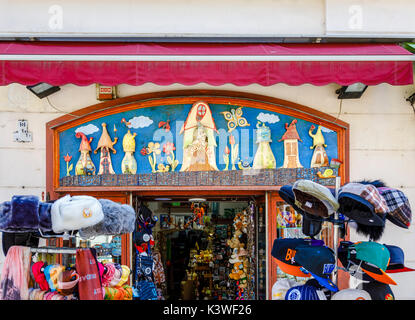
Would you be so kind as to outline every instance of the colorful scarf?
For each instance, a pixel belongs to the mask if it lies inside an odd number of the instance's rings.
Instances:
[[[30,247],[18,246],[12,246],[8,252],[4,262],[0,280],[0,300],[29,300],[29,287],[31,260],[31,254]]]

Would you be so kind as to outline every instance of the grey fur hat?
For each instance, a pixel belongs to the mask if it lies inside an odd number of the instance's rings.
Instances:
[[[135,227],[135,223],[136,215],[135,210],[129,205],[116,203],[116,202],[106,199],[99,199],[98,201],[101,203],[104,215],[104,219],[100,222],[90,227],[79,229],[79,235],[83,238],[89,238],[101,235],[119,235],[133,232]]]

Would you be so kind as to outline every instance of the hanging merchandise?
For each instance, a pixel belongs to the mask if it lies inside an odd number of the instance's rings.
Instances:
[[[68,269],[63,271],[62,271],[58,278],[57,289],[57,290],[61,295],[65,296],[69,296],[73,295],[76,290],[77,292],[77,285],[79,281],[79,274],[73,269]]]
[[[101,280],[99,272],[98,263],[94,254],[94,249],[76,249],[76,269],[79,276],[78,288],[80,300],[103,300],[104,294],[102,288]]]
[[[30,262],[31,258],[30,248],[21,246],[12,246],[9,250],[3,264],[0,281],[0,300],[27,300],[29,296]]]
[[[153,265],[152,248],[155,244],[152,230],[157,221],[157,217],[145,206],[141,204],[139,209],[136,226],[135,230],[133,234],[134,245],[136,249],[135,270],[135,280],[133,290],[133,299],[142,300],[157,300],[157,291],[154,283],[153,274]]]
[[[301,284],[297,282],[296,281],[291,279],[283,278],[284,279],[277,280],[274,284],[272,288],[272,300],[285,300],[285,297],[288,290],[293,287],[298,286]]]
[[[252,258],[254,254],[252,246],[253,238],[252,238],[255,234],[252,229],[253,220],[247,210],[244,210],[236,214],[233,221],[234,232],[232,238],[227,240],[228,246],[232,249],[232,253],[229,262],[233,265],[231,273],[229,274],[229,278],[236,281],[237,288],[236,291],[236,300],[246,300],[254,298],[254,292],[252,282],[255,280],[254,275],[254,269],[251,269],[250,262],[255,263]]]
[[[293,186],[293,190],[295,197],[295,204],[304,211],[310,214],[321,217],[326,218],[333,214],[339,208],[339,204],[331,192],[328,188],[312,181],[308,180],[297,180]]]
[[[295,200],[295,196],[291,185],[285,185],[280,188],[279,193],[280,197],[287,203],[292,206],[297,213],[301,214],[303,218],[302,225],[302,231],[304,235],[308,236],[313,237],[317,235],[321,232],[322,226],[324,220],[322,217],[310,214],[304,211],[297,206]]]
[[[395,297],[391,288],[388,284],[383,283],[375,281],[372,282],[364,283],[363,282],[362,289],[367,292],[368,292],[371,298],[371,300],[395,300]]]
[[[331,298],[331,300],[372,300],[370,295],[367,291],[359,289],[344,289],[335,293]]]
[[[384,245],[388,250],[390,254],[390,258],[388,266],[386,270],[386,273],[395,273],[406,272],[415,271],[415,269],[409,268],[404,265],[404,253],[402,249],[400,247],[392,245],[388,245],[384,244]]]
[[[89,227],[101,222],[104,218],[104,216],[101,203],[96,198],[89,196],[73,196],[67,195],[53,202],[51,211],[52,227],[54,232],[57,233],[65,231],[71,231]]]
[[[49,290],[49,285],[44,273],[44,270],[47,265],[46,263],[42,261],[37,261],[39,262],[34,263],[31,268],[33,277],[35,281],[42,291],[46,291]]]
[[[301,286],[296,286],[289,289],[286,294],[285,296],[285,300],[327,300],[327,299],[325,295],[322,291],[317,289],[316,287],[308,285],[299,285]]]
[[[0,204],[0,231],[5,232],[36,232],[39,230],[42,232],[52,231],[52,223],[50,213],[52,204],[50,203],[41,202],[37,196],[27,195],[16,195],[12,197],[11,201],[6,201]]]
[[[386,274],[387,267],[390,259],[390,254],[388,249],[384,245],[371,241],[364,241],[355,243],[346,241],[341,241],[338,251],[338,256],[340,261],[345,268],[353,273],[360,269],[373,280],[388,284],[398,285],[390,276]]]
[[[403,228],[408,229],[411,223],[412,214],[411,213],[411,209],[408,198],[406,196],[403,192],[397,189],[390,188],[386,187],[378,187],[378,190],[385,200],[389,209],[386,216],[387,219],[396,225]]]
[[[85,238],[90,238],[95,236],[104,235],[118,235],[128,233],[132,233],[134,230],[136,215],[134,209],[130,205],[124,204],[120,204],[116,202],[106,199],[98,199],[99,203],[101,204],[104,217],[102,221],[92,226],[85,228],[80,228],[79,233],[80,237]]]
[[[323,245],[309,245],[313,239],[275,239],[272,251],[273,257],[277,259],[277,264],[284,272],[296,276],[312,275],[319,285],[337,293],[332,296],[332,300],[356,299],[361,300],[386,300],[395,299],[389,285],[397,284],[387,273],[415,271],[404,266],[404,251],[397,246],[385,245],[374,242],[380,238],[384,231],[386,218],[399,227],[406,228],[410,227],[412,214],[408,199],[402,191],[387,187],[383,181],[379,180],[370,181],[366,180],[348,183],[340,187],[340,180],[336,178],[336,190],[322,186],[317,183],[307,180],[297,180],[293,186],[286,185],[280,188],[279,196],[303,216],[303,229],[305,234],[312,237],[320,232],[317,218],[333,223],[335,229],[346,230],[345,223],[354,222],[357,226],[355,231],[369,237],[369,241],[362,241],[354,243],[350,241],[341,241],[337,248],[337,238],[334,239],[335,252],[331,249]],[[336,267],[334,262],[339,259],[343,268],[338,266],[337,269],[343,270],[354,276],[359,275],[365,282],[362,290],[350,289],[338,291],[336,284],[336,276],[333,283],[331,277]],[[296,298],[301,297],[301,292],[295,292]],[[308,243],[300,245],[300,241]]]
[[[321,240],[306,239],[298,238],[278,238],[274,240],[272,249],[271,254],[276,260],[278,267],[284,272],[291,275],[298,277],[302,277],[306,278],[311,276],[306,273],[302,270],[302,266],[298,262],[294,260],[298,247],[307,245],[308,246],[317,246],[321,247],[325,243]]]
[[[339,211],[357,224],[357,232],[367,236],[374,241],[380,239],[384,231],[386,215],[389,210],[388,206],[385,200],[376,187],[383,186],[385,185],[380,182],[377,183],[371,182],[375,184],[367,183],[349,183],[340,188],[338,195],[338,199],[340,206]]]
[[[161,259],[161,255],[159,251],[153,251],[153,264],[154,268],[153,273],[154,282],[156,286],[157,290],[157,300],[164,300],[163,293],[165,289],[166,284],[166,280],[164,270],[163,264]]]
[[[312,246],[307,245],[303,246],[298,246],[296,249],[296,253],[293,259],[305,269],[305,273],[310,273],[319,283],[321,285],[330,290],[334,292],[338,291],[336,284],[331,281],[330,277],[335,268],[335,264],[336,260],[333,250],[325,246]]]

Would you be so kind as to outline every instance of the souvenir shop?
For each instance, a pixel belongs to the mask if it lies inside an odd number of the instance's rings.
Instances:
[[[395,283],[387,272],[413,271],[403,265],[403,253],[396,247],[379,244],[386,218],[405,229],[411,223],[411,213],[407,198],[401,191],[389,188],[386,182],[378,181],[349,182],[349,124],[331,115],[285,100],[240,91],[208,90],[178,90],[139,94],[120,98],[109,97],[104,101],[62,116],[46,123],[46,202],[34,197],[14,197],[0,206],[0,230],[4,233],[32,232],[43,241],[41,246],[12,245],[6,257],[6,266],[19,263],[26,271],[28,285],[16,279],[12,268],[1,275],[3,298],[13,297],[12,282],[16,281],[21,299],[31,298],[102,299],[172,300],[333,299],[335,295],[360,294],[357,298],[376,299],[367,286],[376,286],[372,291],[389,290]],[[248,84],[237,77],[242,69],[256,84],[271,85],[255,78],[257,74],[269,74],[268,68],[279,65],[273,72],[284,79],[272,81],[293,84],[310,83],[319,85],[336,81],[340,67],[354,79],[361,76],[340,62],[318,65],[321,75],[317,81],[306,72],[311,64],[301,62],[268,64],[262,73],[263,63],[228,64],[230,75],[221,78],[214,64],[206,65],[205,72],[200,72],[199,65],[190,63],[184,69],[173,63],[165,72],[183,84],[191,77],[197,82],[211,82],[208,76],[214,77],[217,85],[229,82],[240,85]],[[158,63],[143,64],[146,68],[144,82],[165,83],[158,78]],[[350,276],[362,277],[368,285],[360,291],[346,292]],[[369,236],[369,242],[350,243],[348,230],[352,226],[361,233]],[[113,84],[138,76],[126,74],[135,68],[118,68]],[[294,76],[288,71],[294,64],[300,71]],[[43,275],[48,283],[49,290],[42,290]],[[93,271],[82,261],[93,261]],[[66,297],[61,290],[73,289]],[[392,292],[383,297],[393,298]]]
[[[304,299],[352,299],[369,299],[383,289],[388,300],[394,297],[390,285],[397,285],[386,273],[412,271],[404,266],[401,248],[379,244],[386,218],[404,229],[410,225],[411,215],[408,199],[401,191],[389,188],[381,181],[341,182],[347,180],[347,124],[304,115],[301,108],[293,112],[270,102],[226,96],[222,97],[190,92],[186,97],[156,98],[140,102],[140,97],[130,98],[135,102],[119,104],[115,99],[113,109],[93,113],[69,122],[59,119],[48,124],[52,131],[48,161],[52,164],[57,199],[43,202],[34,196],[15,196],[1,207],[3,234],[29,233],[46,241],[46,247],[16,245],[9,248],[2,277],[3,299],[85,299],[194,300]],[[351,275],[367,280],[364,289],[339,289]],[[370,241],[354,243],[347,240],[349,224],[354,224],[358,232],[367,235]],[[15,270],[25,270],[25,281],[15,278]],[[94,261],[94,271],[90,271],[91,265],[82,261]],[[135,156],[137,144],[143,147]],[[139,130],[153,126],[156,130]],[[122,143],[118,144],[118,135],[122,136]]]

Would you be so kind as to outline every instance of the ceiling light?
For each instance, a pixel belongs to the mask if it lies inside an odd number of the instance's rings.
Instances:
[[[160,201],[170,201],[173,199],[169,198],[156,198],[153,200]]]
[[[54,93],[60,90],[60,87],[56,86],[53,86],[46,83],[38,83],[38,84],[31,86],[27,86],[25,87],[39,98],[41,99]]]
[[[187,201],[192,202],[206,202],[207,200],[203,198],[191,198]]]
[[[343,86],[342,88],[338,89],[337,89],[335,93],[339,95],[337,99],[357,99],[361,97],[363,93],[367,88],[368,86],[362,83],[358,82],[348,86]]]

